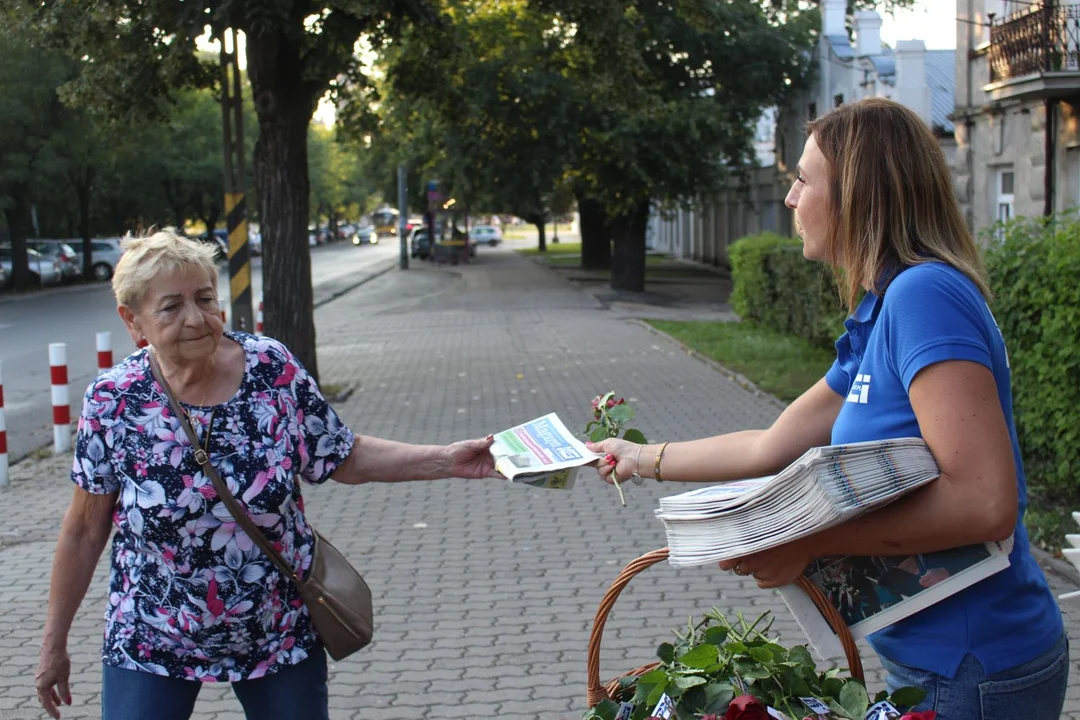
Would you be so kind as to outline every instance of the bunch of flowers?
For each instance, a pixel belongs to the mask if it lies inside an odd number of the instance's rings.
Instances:
[[[616,397],[612,390],[603,395],[597,396],[592,400],[592,418],[585,427],[584,435],[592,442],[598,442],[610,438],[618,438],[622,433],[622,439],[638,444],[644,445],[648,442],[642,432],[625,426],[635,418],[635,413],[623,397]],[[618,491],[622,506],[626,505],[625,496],[619,482],[615,479],[614,483]]]
[[[768,635],[772,623],[768,611],[750,623],[739,614],[734,623],[714,608],[695,624],[691,622],[684,633],[677,633],[675,643],[662,643],[657,650],[658,666],[640,676],[621,678],[617,701],[605,700],[584,714],[583,720],[752,720],[837,718],[847,720],[935,720],[934,712],[902,712],[922,702],[926,692],[916,688],[902,688],[890,695],[883,691],[872,701],[862,683],[833,668],[820,672],[806,646],[785,647]]]

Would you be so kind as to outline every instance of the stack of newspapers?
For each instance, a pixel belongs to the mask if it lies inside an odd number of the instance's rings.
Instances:
[[[810,450],[775,476],[729,482],[661,499],[656,515],[665,525],[672,566],[685,567],[736,558],[777,546],[845,521],[886,504],[937,478],[940,470],[922,438],[903,438],[898,439],[819,447]]]

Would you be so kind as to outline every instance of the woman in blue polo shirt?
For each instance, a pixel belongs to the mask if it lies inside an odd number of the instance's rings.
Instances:
[[[1025,478],[1014,424],[1007,350],[987,303],[990,297],[984,266],[954,197],[949,169],[937,142],[921,119],[902,105],[884,99],[868,99],[836,109],[809,124],[807,141],[786,204],[793,209],[805,257],[843,270],[842,293],[852,313],[837,345],[837,359],[824,378],[790,405],[770,428],[644,448],[613,439],[592,446],[611,457],[600,469],[601,477],[654,476],[655,467],[666,480],[709,482],[774,474],[813,446],[921,435],[940,466],[940,479],[882,509],[793,543],[721,565],[771,588],[793,582],[814,559],[833,555],[914,556],[1014,537],[1010,567],[869,637],[888,672],[889,689],[912,684],[928,691],[921,709],[935,709],[941,720],[1057,720],[1063,706],[1068,674],[1068,646],[1059,608],[1031,552],[1022,519],[1027,505]],[[934,581],[948,570],[934,567]]]

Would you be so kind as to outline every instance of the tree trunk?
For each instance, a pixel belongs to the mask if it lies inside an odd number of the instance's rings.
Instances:
[[[317,381],[318,377],[310,253],[306,229],[310,213],[310,186],[308,174],[307,130],[315,105],[315,87],[304,80],[300,43],[304,33],[286,33],[283,29],[247,33],[248,73],[258,116],[259,132],[254,151],[254,175],[258,198],[263,245],[264,333],[283,342]]]
[[[16,184],[11,189],[9,193],[12,203],[5,211],[9,231],[12,250],[12,285],[15,290],[22,291],[34,289],[40,287],[41,277],[35,283],[29,264],[26,241],[28,232],[29,203],[26,188],[23,184]],[[34,270],[39,273],[39,268]]]
[[[538,251],[544,254],[547,250],[546,235],[546,220],[542,220],[535,224],[535,226],[538,230]]]
[[[625,214],[613,218],[610,223],[612,237],[614,241],[614,250],[612,261],[611,287],[615,290],[641,292],[645,291],[645,238],[649,213],[649,202],[638,203],[636,208]]]
[[[553,231],[552,244],[559,244],[558,229],[558,219],[553,217]]]
[[[78,234],[81,239],[82,264],[81,273],[85,281],[89,282],[93,281],[91,234],[91,196],[96,173],[94,169],[89,167],[83,167],[78,175],[68,175],[77,196],[78,208]]]
[[[592,270],[609,270],[611,266],[611,233],[607,223],[605,209],[599,201],[593,198],[578,195],[578,206],[582,247],[581,264],[583,269]]]

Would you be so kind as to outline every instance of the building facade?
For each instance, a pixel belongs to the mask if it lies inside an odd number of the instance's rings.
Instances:
[[[955,114],[957,151],[953,166],[956,190],[970,228],[979,235],[997,223],[1019,216],[1037,216],[1080,207],[1080,8],[1074,4],[1019,2],[1011,0],[957,0],[956,101]]]
[[[727,264],[727,247],[740,237],[766,231],[789,235],[793,232],[792,213],[783,204],[805,141],[805,123],[837,105],[869,97],[889,97],[914,109],[933,130],[951,162],[955,162],[954,126],[949,116],[953,109],[956,55],[952,50],[928,51],[921,40],[899,41],[894,49],[881,44],[881,18],[876,12],[857,12],[854,18],[854,44],[849,38],[846,23],[846,0],[821,0],[822,32],[814,52],[814,80],[809,89],[792,100],[787,108],[767,110],[758,125],[754,146],[760,165],[743,179],[732,179],[729,189],[715,197],[700,199],[693,210],[656,211],[650,219],[649,246],[681,257],[716,264]]]

